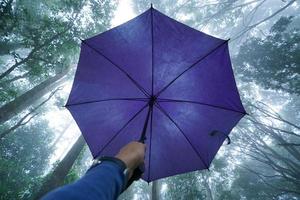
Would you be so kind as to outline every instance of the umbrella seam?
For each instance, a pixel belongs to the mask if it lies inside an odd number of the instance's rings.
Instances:
[[[203,105],[216,108],[225,110],[234,112],[242,114],[246,114],[247,113],[243,112],[232,109],[224,107],[211,104],[204,103],[195,101],[186,100],[170,99],[166,99],[158,98],[158,100],[159,102],[168,102],[183,103],[190,103],[194,104]],[[161,101],[159,101],[159,100],[163,100]]]
[[[85,41],[83,40],[81,40],[83,44],[84,44],[90,48],[103,57],[116,67],[128,77],[141,92],[147,97],[149,97],[150,96],[146,90],[134,79],[130,76],[128,72],[126,71],[121,67],[115,63],[110,59],[98,50],[96,49]]]
[[[150,133],[149,148],[149,156],[148,171],[148,177],[147,179],[148,183],[150,179],[150,175],[151,161],[151,157],[152,145],[152,141],[151,143],[152,139],[152,132],[153,120],[152,122],[153,118],[153,110],[154,112],[153,108],[151,113],[150,120]]]
[[[151,39],[152,47],[151,45],[152,49],[151,48],[152,52],[152,59],[151,57],[152,61],[151,59],[152,69],[152,75],[151,90],[151,94],[153,97],[153,93],[154,77],[154,48],[153,43],[154,45],[153,38],[154,40],[153,31],[153,8],[151,5]]]
[[[209,166],[205,163],[202,157],[199,152],[198,152],[194,146],[183,131],[179,126],[170,116],[162,107],[158,102],[154,105],[171,121],[182,134],[185,138],[186,140],[191,146],[194,151],[198,156],[199,158],[206,168],[207,169],[209,170]]]
[[[124,100],[129,101],[148,101],[148,98],[113,98],[109,99],[104,99],[91,101],[81,102],[69,104],[68,103],[65,107],[80,105],[85,104],[95,103],[99,102],[114,101],[122,100],[126,101]]]
[[[148,126],[149,117],[152,111],[152,106],[148,104],[149,106],[146,118],[144,124],[142,131],[141,138],[140,136],[139,142],[144,143],[144,141],[146,138],[146,133]]]
[[[148,105],[148,103],[145,105],[137,112],[125,123],[119,131],[117,131],[117,132],[104,146],[95,157],[99,156],[108,145],[122,132],[122,130],[128,126],[130,122],[131,122],[145,109]]]
[[[204,56],[199,59],[194,63],[190,66],[188,67],[183,71],[176,77],[165,86],[157,93],[156,93],[155,97],[156,95],[157,97],[164,91],[180,77],[186,72],[193,68],[194,67],[201,61],[203,60],[210,55],[220,47],[224,44],[228,42],[230,40],[226,40],[224,41],[220,44],[218,45]]]

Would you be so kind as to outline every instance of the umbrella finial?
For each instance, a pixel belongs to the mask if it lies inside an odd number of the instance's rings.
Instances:
[[[150,7],[153,8],[153,4],[151,2],[150,6],[151,5]]]

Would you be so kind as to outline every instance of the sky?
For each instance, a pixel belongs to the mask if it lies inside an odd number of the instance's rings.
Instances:
[[[111,24],[112,26],[113,27],[117,26],[135,17],[136,15],[132,7],[132,3],[133,4],[131,0],[120,0],[119,3],[119,4],[115,12],[114,17],[112,20]]]

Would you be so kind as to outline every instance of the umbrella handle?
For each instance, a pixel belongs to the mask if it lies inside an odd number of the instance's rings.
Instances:
[[[127,181],[127,186],[126,184],[125,190],[135,181],[139,180],[143,174],[145,169],[144,163],[143,163],[134,170],[131,178]],[[142,134],[138,142],[143,143],[144,145],[145,141],[146,137],[145,138],[145,133],[146,131],[149,118],[150,109],[149,109],[144,126]]]
[[[145,169],[144,163],[143,163],[134,170],[132,176],[127,182],[127,184],[124,190],[125,190],[135,181],[139,180],[143,174]],[[144,144],[146,137],[145,138],[145,133],[146,129],[144,128],[142,135],[138,142],[142,143]],[[146,126],[148,125],[145,122]],[[148,118],[150,117],[146,117]],[[145,119],[147,120],[149,119]]]
[[[127,181],[127,186],[126,184],[125,190],[135,181],[139,180],[144,172],[145,168],[144,163],[143,163],[134,170],[133,173],[132,177]],[[143,131],[141,137],[138,142],[145,144],[143,143],[145,143],[145,139],[146,139],[145,135],[147,124],[149,122],[147,122],[149,118],[149,111],[147,117],[147,118],[145,123]]]
[[[140,143],[144,143],[144,142],[146,138],[146,133],[148,125],[148,121],[149,121],[150,114],[152,111],[152,106],[154,105],[149,105],[149,106],[146,118],[144,124],[143,128],[139,141]]]
[[[144,172],[144,164],[141,165],[134,170],[132,177],[128,180],[125,190],[131,185],[134,181],[139,180]]]
[[[152,113],[153,106],[155,99],[156,98],[151,98],[153,99],[149,102],[149,106],[146,118],[144,124],[143,128],[142,133],[138,142],[143,143],[144,145],[146,138],[146,133],[148,125],[148,122],[150,117],[150,113]],[[142,164],[134,170],[132,177],[128,180],[127,184],[125,189],[126,189],[135,181],[140,179],[145,170],[145,168],[144,163]]]

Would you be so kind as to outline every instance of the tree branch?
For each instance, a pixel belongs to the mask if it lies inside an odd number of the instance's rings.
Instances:
[[[1,133],[0,138],[0,140],[4,139],[7,135],[11,133],[21,126],[25,125],[32,119],[36,116],[38,115],[38,113],[34,114],[34,112],[35,112],[47,102],[52,98],[57,91],[61,90],[61,87],[60,87],[51,92],[50,94],[47,99],[46,99],[43,101],[38,105],[32,109],[25,115],[13,126],[7,130]],[[27,117],[29,116],[31,117],[30,118]],[[27,118],[29,119],[27,120],[26,120]],[[31,116],[29,115],[33,115]]]

